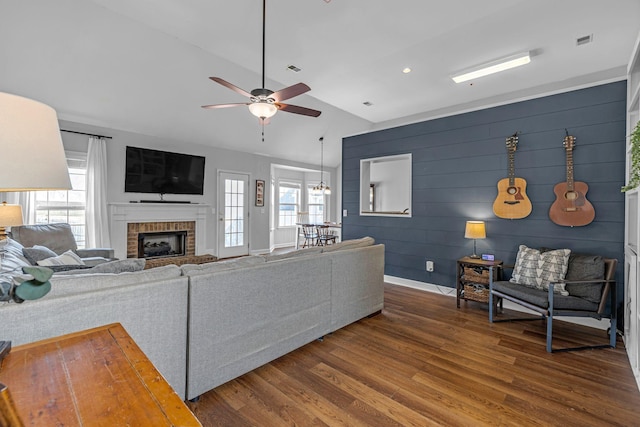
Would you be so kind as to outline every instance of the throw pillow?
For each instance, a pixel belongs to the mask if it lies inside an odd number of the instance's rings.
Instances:
[[[563,281],[567,271],[569,258],[571,251],[568,249],[560,249],[542,253],[535,249],[529,248],[524,245],[520,245],[512,275],[511,282],[542,290],[548,290],[550,282],[554,282],[554,292],[564,295],[569,295],[563,283],[557,283]]]
[[[31,265],[27,259],[23,255],[23,247],[20,243],[10,238],[8,238],[1,242],[0,243],[0,256],[2,256],[1,270],[4,276],[5,274],[10,275],[15,272],[18,274],[22,273],[22,267]]]
[[[577,281],[600,280],[604,280],[605,265],[603,257],[595,255],[589,255],[571,254],[568,268],[566,276],[566,281]],[[593,283],[567,283],[566,288],[570,295],[579,297],[595,303],[599,303],[601,298],[603,284]]]
[[[57,254],[45,246],[35,245],[30,248],[23,248],[22,252],[24,256],[32,265],[36,265],[38,261],[40,261],[49,258],[56,257]]]
[[[37,265],[42,266],[68,265],[84,265],[82,260],[76,253],[71,250],[69,250],[58,256],[49,258],[43,260],[37,261]]]

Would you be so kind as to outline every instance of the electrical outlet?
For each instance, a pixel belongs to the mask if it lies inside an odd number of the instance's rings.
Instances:
[[[426,271],[431,272],[435,271],[434,270],[434,265],[433,261],[426,261],[426,266],[425,264],[426,270]]]

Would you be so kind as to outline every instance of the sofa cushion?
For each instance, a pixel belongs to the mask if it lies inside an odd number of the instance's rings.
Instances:
[[[241,268],[265,263],[265,258],[261,256],[246,256],[244,257],[234,258],[226,260],[200,264],[186,264],[180,267],[184,275],[209,273],[219,271]]]
[[[322,248],[322,252],[331,252],[339,250],[343,250],[363,247],[372,246],[375,242],[374,238],[368,236],[359,239],[355,239],[339,242],[335,244],[324,246]]]
[[[69,250],[77,250],[77,245],[71,229],[70,225],[66,223],[57,223],[53,224],[25,225],[12,227],[11,232],[13,239],[19,242],[24,246],[31,247],[37,244],[44,246],[52,250],[58,254],[61,254]]]
[[[568,268],[565,280],[572,281],[603,280],[605,272],[605,265],[603,257],[596,255],[591,255],[571,254]],[[567,283],[566,288],[570,295],[584,298],[597,304],[601,298],[603,284],[591,283]]]
[[[525,245],[520,245],[511,279],[510,282],[542,290],[548,290],[549,282],[557,283],[553,291],[564,295],[569,295],[563,284],[558,282],[564,280],[567,270],[569,258],[571,251],[568,249],[559,249],[545,252],[541,252],[536,249],[529,248]]]
[[[70,265],[84,265],[84,263],[80,257],[71,250],[69,250],[58,256],[56,256],[37,261],[37,265],[42,266],[47,266]]]
[[[528,302],[538,307],[549,308],[548,297],[548,289],[547,291],[525,286],[507,281],[499,281],[493,283],[493,290],[515,297],[520,300]],[[554,310],[577,310],[598,311],[598,304],[592,302],[578,297],[561,295],[554,292]],[[555,283],[554,288],[558,285]]]
[[[142,258],[129,258],[131,259],[117,260],[103,263],[92,267],[86,265],[87,269],[73,269],[55,274],[60,275],[93,274],[100,273],[104,273],[117,274],[127,272],[132,272],[144,270],[146,263],[146,259]]]
[[[265,261],[267,262],[291,258],[316,254],[319,254],[323,252],[323,247],[311,247],[280,254],[268,255],[264,255]]]
[[[23,255],[32,265],[36,265],[38,261],[40,261],[49,258],[56,257],[57,254],[45,246],[35,245],[33,247],[27,248],[23,248]]]
[[[167,265],[146,270],[133,272],[128,272],[117,274],[104,273],[65,275],[54,275],[50,280],[52,288],[48,295],[43,298],[55,298],[68,295],[86,292],[91,292],[96,290],[136,284],[140,283],[157,281],[181,276],[180,268],[175,265]]]

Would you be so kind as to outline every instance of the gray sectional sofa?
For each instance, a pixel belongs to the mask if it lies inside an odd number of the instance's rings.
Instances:
[[[312,248],[276,256],[253,256],[200,265],[170,266],[117,274],[95,274],[53,275],[51,292],[40,300],[0,304],[0,323],[4,326],[1,338],[17,345],[115,322],[121,323],[136,342],[181,397],[190,399],[348,324],[380,311],[383,306],[384,245],[375,245],[370,237],[321,248]]]

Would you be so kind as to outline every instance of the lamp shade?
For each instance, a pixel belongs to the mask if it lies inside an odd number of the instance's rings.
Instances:
[[[486,238],[486,234],[485,223],[484,221],[467,221],[465,229],[465,238],[472,239],[482,239]]]
[[[21,225],[23,224],[22,210],[20,205],[13,205],[4,203],[0,204],[0,227],[5,227]]]
[[[27,98],[0,92],[0,145],[2,156],[4,160],[0,169],[0,191],[17,191],[71,189],[71,185],[56,112],[49,106]]]

